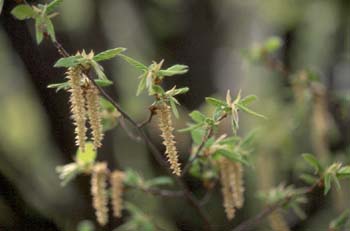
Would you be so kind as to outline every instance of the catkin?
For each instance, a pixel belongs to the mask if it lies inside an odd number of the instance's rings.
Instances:
[[[170,163],[170,167],[173,173],[174,174],[180,176],[181,174],[180,164],[178,161],[178,155],[177,150],[175,144],[176,144],[173,133],[174,128],[172,124],[170,106],[169,106],[165,103],[163,103],[163,104],[159,106],[157,114],[159,115],[159,127],[162,133],[161,135],[163,139],[163,144],[165,145],[166,149],[165,153],[169,163]]]
[[[273,231],[290,231],[290,230],[284,218],[280,213],[279,211],[274,211],[274,212],[270,214],[268,218],[269,222],[270,225]]]
[[[93,168],[92,170],[91,183],[91,190],[93,202],[93,205],[97,219],[98,223],[103,226],[104,225],[108,222],[108,195],[106,187],[107,187],[107,177],[108,171],[107,164],[104,162],[100,163],[96,163]]]
[[[87,107],[89,123],[91,128],[93,143],[95,149],[96,149],[102,146],[101,142],[103,138],[103,135],[101,123],[101,116],[99,100],[99,92],[96,86],[91,82],[89,82],[89,84],[87,88],[86,89],[86,107]]]
[[[111,190],[111,194],[113,211],[113,215],[118,218],[121,217],[122,213],[121,213],[123,206],[123,201],[122,197],[123,191],[123,185],[124,173],[121,171],[116,171],[118,170],[114,171],[113,171],[110,178]]]
[[[70,87],[69,91],[70,93],[70,97],[71,111],[72,115],[71,116],[74,122],[75,127],[76,141],[76,145],[83,151],[85,150],[86,132],[87,128],[86,127],[86,115],[85,102],[84,93],[82,88],[80,84],[82,74],[80,69],[76,67],[72,67],[68,69],[67,73],[68,82]]]
[[[222,187],[222,193],[224,202],[223,203],[227,217],[230,220],[234,218],[236,208],[238,209],[242,207],[244,202],[244,197],[243,174],[243,169],[240,163],[233,162],[225,158],[224,158],[219,161],[220,167],[220,179]]]

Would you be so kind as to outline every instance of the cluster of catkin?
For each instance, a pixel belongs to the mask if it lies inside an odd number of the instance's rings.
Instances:
[[[220,174],[220,179],[222,187],[223,203],[225,210],[226,215],[229,220],[233,219],[235,215],[235,210],[241,208],[244,202],[244,197],[243,174],[243,169],[241,164],[231,161],[226,158],[222,158],[219,162]]]
[[[68,80],[69,85],[70,99],[72,118],[74,122],[75,127],[76,141],[76,145],[83,151],[85,150],[86,134],[87,130],[86,123],[87,118],[92,132],[92,137],[95,150],[100,147],[103,136],[101,121],[99,98],[99,92],[96,86],[86,77],[84,75],[80,67],[70,67],[66,73]]]
[[[107,188],[107,180],[109,175],[111,190],[111,199],[113,211],[114,216],[118,218],[123,214],[121,213],[123,206],[122,207],[123,202],[122,198],[123,192],[123,186],[124,172],[116,170],[110,173],[105,162],[101,162],[94,165],[92,169],[91,184],[91,189],[93,204],[98,223],[103,226],[108,223],[108,203],[109,199]]]
[[[157,113],[159,116],[159,127],[161,131],[161,136],[163,139],[163,145],[164,143],[166,149],[165,152],[168,161],[173,174],[179,176],[181,175],[181,171],[180,164],[178,160],[178,153],[175,145],[176,143],[174,139],[173,131],[174,129],[172,122],[171,115],[171,107],[164,102],[158,106]]]

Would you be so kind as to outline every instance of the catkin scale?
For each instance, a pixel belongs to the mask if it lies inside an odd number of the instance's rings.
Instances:
[[[220,179],[222,187],[221,191],[223,196],[223,204],[227,218],[230,220],[234,218],[236,208],[238,209],[242,207],[244,202],[244,197],[243,192],[244,194],[243,177],[243,171],[242,167],[240,163],[233,162],[223,157],[219,162],[220,172]]]
[[[83,89],[82,89],[80,84],[82,75],[80,69],[76,67],[72,67],[68,69],[67,74],[68,81],[70,88],[69,90],[70,94],[71,113],[72,113],[71,117],[74,122],[75,127],[76,141],[76,145],[83,151],[85,150],[86,132],[86,116],[85,101]]]
[[[164,144],[166,148],[165,153],[169,163],[170,163],[170,167],[173,173],[174,174],[180,176],[181,174],[180,164],[178,160],[178,155],[177,150],[175,144],[176,144],[173,133],[174,128],[172,124],[170,106],[168,106],[165,102],[158,107],[157,113],[159,116],[159,127],[162,133],[161,136],[163,139],[163,144]]]
[[[100,105],[99,102],[99,92],[96,86],[94,86],[90,81],[89,84],[85,91],[86,95],[86,104],[88,115],[89,122],[91,129],[93,141],[94,148],[96,149],[100,147],[101,147],[102,143],[101,142],[103,138],[103,135],[101,123]]]
[[[123,180],[125,175],[124,174],[122,171],[118,171],[117,170],[113,171],[110,177],[111,190],[111,194],[113,211],[113,215],[118,218],[120,218],[122,214],[121,212],[123,207],[123,201],[122,197],[123,193]]]
[[[108,202],[107,183],[107,179],[108,171],[107,164],[103,162],[104,163],[96,163],[93,168],[92,170],[91,183],[91,190],[93,202],[93,205],[97,219],[98,223],[103,226],[103,225],[107,224],[108,220],[108,205],[107,207]]]

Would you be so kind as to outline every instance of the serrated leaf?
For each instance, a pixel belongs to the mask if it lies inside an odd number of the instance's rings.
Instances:
[[[94,56],[93,59],[97,62],[98,62],[111,59],[113,58],[122,52],[123,52],[127,49],[126,48],[118,47],[119,48],[110,49],[102,52]]]
[[[90,62],[98,78],[102,80],[108,80],[103,70],[103,67],[96,62],[95,60],[91,60]]]
[[[322,169],[322,167],[319,162],[315,157],[314,155],[308,153],[304,153],[303,155],[302,153],[302,156],[307,163],[312,167],[314,168],[315,172],[316,173],[320,172]]]
[[[220,149],[218,150],[213,154],[216,155],[220,155],[225,157],[231,160],[232,161],[234,161],[239,162],[245,164],[249,164],[244,160],[242,159],[241,155],[235,152],[232,152],[224,149]]]
[[[191,132],[191,137],[194,143],[198,145],[200,145],[202,143],[203,137],[205,132],[204,129],[193,129]]]
[[[204,121],[207,117],[199,111],[197,110],[193,111],[188,115],[192,118],[191,119],[198,123],[204,122]]]
[[[87,142],[85,146],[85,148],[84,152],[79,148],[76,155],[76,160],[79,165],[87,165],[91,164],[95,161],[97,154],[96,149],[95,151],[93,143],[89,142]]]
[[[227,106],[226,102],[222,101],[212,97],[206,97],[205,99],[207,103],[211,104],[217,107],[227,107]]]
[[[267,119],[265,116],[258,113],[246,107],[241,104],[238,103],[236,104],[238,108],[245,112],[249,114],[260,118]]]
[[[79,55],[77,56],[72,56],[64,58],[60,58],[54,65],[54,67],[64,67],[66,68],[75,66],[79,64],[80,64],[80,59],[83,57]]]
[[[30,18],[34,18],[36,15],[36,13],[33,8],[25,4],[21,4],[12,9],[11,14],[19,20],[24,20]]]
[[[43,38],[43,31],[44,33],[43,28],[46,26],[43,23],[42,19],[41,17],[37,17],[36,19],[35,17],[35,28],[36,40],[37,44],[40,44],[42,42]]]
[[[46,87],[51,88],[56,88],[56,92],[57,92],[63,89],[64,90],[66,90],[70,88],[69,84],[68,82],[64,82],[62,83],[50,84]]]
[[[102,87],[104,87],[109,86],[113,84],[113,82],[107,79],[95,79],[94,82],[95,80],[96,84]]]
[[[177,132],[186,132],[191,131],[198,128],[202,126],[202,124],[195,124],[193,125],[189,125],[189,127],[177,130],[179,131]]]
[[[54,11],[57,6],[63,2],[63,0],[54,0],[50,2],[47,6],[46,10],[47,14],[48,14]]]
[[[148,69],[148,67],[134,59],[130,57],[120,53],[117,55],[119,56],[125,60],[126,62],[138,69],[142,71],[147,71]]]
[[[247,106],[253,102],[257,99],[257,96],[253,95],[248,95],[250,96],[247,96],[239,101],[240,104],[244,106]]]
[[[188,66],[184,65],[181,65],[177,64],[175,65],[174,65],[165,70],[161,70],[158,72],[159,76],[172,76],[177,75],[184,74],[188,72]]]

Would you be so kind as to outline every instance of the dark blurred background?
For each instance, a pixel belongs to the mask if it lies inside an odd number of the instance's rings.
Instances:
[[[241,88],[244,95],[255,94],[260,98],[253,108],[268,117],[266,121],[242,115],[240,134],[245,134],[253,128],[261,127],[253,156],[257,167],[246,169],[246,204],[231,223],[227,222],[223,211],[219,186],[206,207],[216,230],[230,230],[234,225],[256,213],[263,204],[256,197],[256,192],[276,186],[281,182],[303,185],[297,178],[301,152],[323,153],[326,158],[335,158],[345,162],[349,160],[350,128],[350,1],[345,0],[104,0],[64,0],[58,10],[61,15],[53,19],[58,38],[71,54],[81,49],[99,51],[119,46],[128,48],[127,54],[147,64],[165,58],[165,67],[177,63],[189,65],[190,69],[188,74],[170,79],[166,84],[170,89],[173,85],[190,87],[190,92],[180,98],[182,119],[176,120],[176,128],[184,127],[190,110],[201,107],[206,96],[214,95],[224,97],[227,88],[235,94]],[[24,22],[15,20],[9,13],[17,2],[6,0],[0,18],[0,193],[0,230],[75,230],[76,225],[83,220],[94,220],[89,191],[89,178],[82,176],[62,189],[54,167],[71,162],[75,152],[73,128],[69,119],[68,93],[47,89],[48,84],[62,82],[65,70],[52,67],[59,56],[48,40],[37,47],[33,34],[33,21]],[[107,160],[111,168],[134,168],[146,178],[164,174],[144,145],[135,143],[119,127],[107,133],[98,159]],[[177,199],[164,199],[130,192],[127,197],[158,221],[167,230],[202,230],[195,211],[184,202]],[[141,121],[147,117],[147,109],[152,99],[144,95],[140,97],[135,96],[138,73],[118,58],[104,63],[105,73],[116,83],[108,90],[136,120]],[[286,220],[294,230],[326,230],[327,224],[336,214],[349,206],[349,182],[345,182],[342,192],[334,192],[324,200],[321,193],[316,193],[305,210],[309,218],[303,222],[292,213],[286,214]],[[304,113],[299,113],[299,107],[293,98],[293,89],[289,78],[310,69],[317,73],[325,90],[324,104],[326,121],[327,140],[317,141],[317,126],[323,126],[324,120],[315,124],[314,101],[304,105]],[[271,36],[279,36],[283,42],[283,46],[274,57],[284,63],[290,74],[286,75],[263,65],[253,65],[242,55],[242,51],[258,45]],[[187,160],[190,147],[188,135],[176,134],[183,161]],[[187,182],[197,195],[203,195],[203,187],[196,179],[188,178]],[[149,131],[160,144],[157,128],[150,124]],[[102,230],[111,230],[123,221],[114,221]],[[260,230],[269,230],[268,225],[261,225]]]

